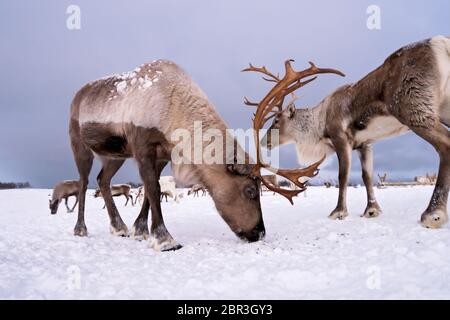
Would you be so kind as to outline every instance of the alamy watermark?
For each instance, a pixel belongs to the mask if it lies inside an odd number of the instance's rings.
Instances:
[[[72,5],[74,4],[67,6],[66,13],[68,16],[66,20],[66,26],[68,30],[80,30],[81,28],[81,8],[77,5]]]
[[[369,290],[380,290],[381,288],[381,269],[380,267],[376,265],[371,265],[373,266],[369,266],[366,270],[366,275],[367,273],[368,277],[366,281],[366,285]]]
[[[253,129],[227,129],[223,130],[215,128],[210,128],[204,125],[203,121],[195,121],[192,130],[181,128],[174,130],[171,135],[171,141],[174,146],[172,150],[171,159],[174,165],[187,164],[254,164],[256,157],[256,149]],[[274,167],[278,167],[279,163],[279,154],[278,150],[269,150],[265,148],[261,148],[261,158],[268,164]],[[279,130],[271,130],[269,139],[271,145],[279,145]],[[268,132],[265,128],[260,131],[260,137],[262,137]]]
[[[371,5],[367,7],[366,12],[369,15],[366,21],[366,25],[369,30],[380,30],[381,28],[381,8],[377,5]]]
[[[66,269],[67,279],[66,286],[69,291],[80,290],[81,288],[81,270],[79,266],[75,265],[71,265]]]

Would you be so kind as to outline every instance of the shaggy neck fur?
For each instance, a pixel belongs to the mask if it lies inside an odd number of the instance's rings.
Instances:
[[[300,164],[305,166],[310,165],[320,160],[323,156],[327,156],[334,152],[329,143],[328,144],[324,138],[325,122],[325,102],[323,102],[311,109],[298,109],[294,116],[292,130],[294,134],[294,141],[296,145],[297,157]]]

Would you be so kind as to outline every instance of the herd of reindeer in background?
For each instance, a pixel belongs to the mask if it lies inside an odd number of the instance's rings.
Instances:
[[[49,201],[51,213],[56,214],[59,205],[63,199],[68,213],[73,213],[78,202],[79,182],[74,180],[66,180],[56,184],[53,190],[52,199]],[[134,206],[138,203],[142,205],[145,193],[144,186],[140,186],[134,190],[130,184],[116,184],[111,186],[111,193],[113,197],[118,197],[122,196],[126,198],[125,207],[129,202]],[[413,181],[387,181],[387,175],[386,171],[383,175],[377,174],[379,181],[376,186],[381,189],[391,186],[435,185],[437,178],[437,174],[427,174],[424,176],[416,176]],[[183,193],[178,192],[173,177],[164,177],[160,180],[161,190],[161,194],[160,201],[168,202],[169,197],[177,203],[184,197]],[[199,197],[201,192],[202,197],[208,195],[208,191],[202,184],[193,184],[187,192],[187,196]],[[276,175],[265,175],[265,178],[270,181],[274,185],[280,186],[284,184],[286,188],[296,189],[295,185],[286,181],[283,183],[279,183]],[[330,181],[326,181],[322,184],[327,188],[340,188],[338,183]],[[92,196],[95,198],[102,197],[101,191],[97,188]],[[75,202],[73,206],[69,208],[68,201],[69,197],[75,197]],[[271,191],[267,188],[263,184],[260,189],[260,194],[262,197],[265,191]],[[356,183],[349,186],[358,187]],[[277,193],[273,192],[274,196]],[[104,204],[103,209],[106,209]]]

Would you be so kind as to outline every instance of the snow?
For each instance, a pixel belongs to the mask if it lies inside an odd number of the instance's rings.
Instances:
[[[109,221],[106,211],[102,210],[103,200],[92,198],[93,190],[88,190],[86,220],[89,236],[83,239],[72,235],[76,213],[66,213],[63,203],[57,215],[51,216],[47,204],[52,190],[10,190],[0,191],[0,295],[0,299],[128,299],[132,298],[155,299],[314,299],[389,299],[450,298],[450,225],[438,230],[425,229],[418,224],[420,214],[426,206],[433,187],[422,187],[376,189],[376,194],[385,213],[374,219],[361,218],[366,197],[364,188],[350,188],[348,193],[350,216],[344,221],[333,221],[326,218],[336,204],[338,190],[334,188],[311,187],[307,191],[307,198],[301,195],[292,207],[283,197],[267,192],[261,197],[267,235],[264,241],[249,244],[237,239],[217,213],[210,197],[184,197],[179,204],[172,201],[161,203],[166,224],[173,237],[184,246],[181,250],[162,253],[151,250],[148,242],[113,236],[109,233]],[[139,211],[138,207],[124,206],[125,198],[115,198],[123,220],[130,229]]]
[[[127,87],[127,83],[124,79],[124,81],[118,82],[116,85],[117,92],[120,94],[123,94],[125,91]]]

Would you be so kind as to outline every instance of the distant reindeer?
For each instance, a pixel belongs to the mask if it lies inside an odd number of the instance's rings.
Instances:
[[[139,204],[142,205],[144,200],[145,192],[144,190],[144,186],[140,186],[137,190],[135,194],[135,198],[134,205],[139,201]]]
[[[169,197],[173,199],[178,204],[183,196],[183,194],[178,192],[176,188],[176,184],[173,178],[174,177],[170,177],[164,176],[166,177],[161,177],[159,180],[161,196],[160,197],[160,201],[162,202],[163,197],[165,197],[167,203],[168,197]],[[135,205],[138,200],[141,205],[142,205],[144,199],[145,191],[144,186],[142,186],[138,188],[137,195],[135,199]]]
[[[332,183],[327,181],[328,182],[324,182],[324,186],[327,188],[331,188],[332,187]]]
[[[183,184],[201,183],[208,188],[218,211],[230,228],[238,237],[250,241],[256,241],[262,238],[265,232],[260,204],[258,182],[250,174],[254,167],[248,162],[233,161],[233,154],[223,153],[223,162],[211,164],[183,161],[189,155],[183,154],[181,163],[173,161],[172,156],[175,146],[173,135],[181,128],[193,136],[196,122],[202,122],[204,130],[213,129],[228,138],[227,127],[207,97],[194,81],[178,66],[170,61],[159,60],[139,66],[134,71],[94,81],[88,84],[78,91],[72,102],[70,117],[70,136],[72,149],[80,177],[80,201],[77,222],[73,233],[78,236],[87,236],[87,230],[84,219],[86,191],[95,153],[102,160],[103,167],[97,179],[101,192],[104,197],[110,218],[111,232],[120,236],[128,234],[128,229],[119,214],[111,194],[110,181],[123,164],[127,158],[135,158],[145,189],[145,198],[139,215],[134,223],[131,234],[138,239],[151,237],[151,247],[158,251],[175,250],[181,248],[166,228],[161,211],[159,178],[164,167],[172,160],[172,173]],[[152,216],[150,232],[148,226],[148,215],[150,207]],[[246,154],[239,146],[235,140],[239,150]],[[188,145],[193,152],[194,145]],[[205,142],[202,147],[209,146]]]
[[[430,184],[436,184],[437,180],[437,178],[438,178],[436,173],[433,174],[428,176],[430,181]]]
[[[56,184],[53,190],[52,198],[49,202],[49,207],[52,214],[56,214],[58,209],[59,204],[63,198],[65,200],[65,204],[68,213],[73,212],[78,202],[79,186],[79,182],[72,180],[66,180],[68,181],[63,181]],[[68,199],[72,196],[74,196],[76,200],[72,208],[69,208],[68,203]]]
[[[173,192],[167,191],[162,191],[161,194],[160,202],[162,202],[165,197],[166,202],[168,202],[168,197],[173,198],[175,198],[173,194],[171,193]]]
[[[434,191],[428,206],[421,216],[421,225],[431,228],[437,228],[448,222],[447,205],[450,183],[450,134],[448,130],[450,123],[450,37],[437,36],[430,39],[403,47],[388,57],[383,64],[356,83],[339,88],[312,109],[296,109],[293,103],[276,115],[266,137],[263,141],[270,148],[276,147],[270,141],[270,129],[279,129],[279,144],[296,143],[299,162],[310,163],[336,152],[339,162],[339,196],[337,205],[329,217],[333,219],[344,219],[348,214],[346,202],[347,187],[350,172],[352,149],[359,152],[362,168],[362,177],[367,190],[367,205],[363,217],[376,217],[381,213],[381,209],[375,197],[372,182],[373,161],[372,144],[378,140],[399,135],[410,130],[431,144],[440,156],[439,172]]]
[[[384,187],[385,185],[385,184],[387,177],[387,173],[383,173],[385,174],[382,176],[379,174],[377,174],[379,181],[379,185],[380,187]]]
[[[111,188],[111,193],[112,197],[115,197],[124,196],[126,199],[125,207],[128,203],[131,198],[131,202],[132,206],[134,206],[133,199],[133,197],[131,193],[131,186],[127,184],[119,184],[117,185],[113,185]],[[103,197],[102,193],[100,189],[97,189],[94,194],[94,198]],[[106,200],[105,203],[103,207],[103,210],[106,206]]]
[[[415,180],[416,183],[426,185],[432,185],[436,183],[437,178],[436,174],[430,175],[427,172],[426,176],[416,176],[414,180]]]
[[[188,196],[192,194],[193,194],[194,197],[199,196],[199,192],[202,191],[202,196],[205,196],[207,194],[207,190],[206,189],[203,185],[199,184],[194,184],[188,192],[187,194]]]

